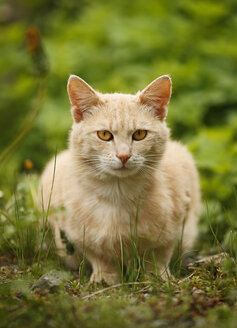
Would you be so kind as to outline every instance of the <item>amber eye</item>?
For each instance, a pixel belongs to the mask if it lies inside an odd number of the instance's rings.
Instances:
[[[112,133],[108,132],[110,131],[104,130],[100,130],[102,131],[97,131],[97,135],[101,140],[105,141],[109,141],[113,139],[113,137]]]
[[[142,140],[146,137],[147,133],[147,132],[146,130],[142,130],[138,129],[140,130],[135,131],[132,136],[132,139],[138,141]]]

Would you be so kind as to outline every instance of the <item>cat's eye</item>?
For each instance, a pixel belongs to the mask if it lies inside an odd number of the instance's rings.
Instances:
[[[146,137],[147,133],[147,132],[148,131],[144,130],[138,129],[140,130],[137,130],[133,133],[132,138],[134,140],[138,141],[142,140]]]
[[[102,131],[97,131],[97,135],[101,140],[105,141],[109,141],[113,139],[113,137],[112,133],[106,130],[100,130]]]

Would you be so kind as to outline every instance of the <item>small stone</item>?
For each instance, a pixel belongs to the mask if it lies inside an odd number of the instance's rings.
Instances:
[[[163,328],[168,327],[168,322],[165,320],[156,320],[151,323],[151,327],[156,327]]]
[[[48,290],[51,292],[52,292],[56,291],[58,287],[62,284],[66,277],[64,276],[66,275],[61,272],[56,270],[51,270],[51,271],[43,275],[33,284],[32,289],[32,290],[39,289],[42,291]]]
[[[213,266],[216,268],[218,268],[221,264],[221,262],[227,258],[228,254],[224,252],[221,252],[223,253],[208,256],[202,257],[192,262],[187,264],[187,269],[190,271],[194,271],[196,268],[201,267],[206,267]]]
[[[196,288],[198,287],[193,287],[192,290],[192,294],[195,296],[204,295],[205,294],[203,290]]]

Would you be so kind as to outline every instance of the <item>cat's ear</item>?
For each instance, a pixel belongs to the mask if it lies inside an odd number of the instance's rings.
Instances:
[[[172,87],[171,78],[167,75],[163,75],[155,80],[151,83],[140,93],[139,97],[142,104],[147,105],[155,109],[157,116],[162,122],[165,118],[167,114],[168,110],[168,105],[171,94]]]
[[[72,115],[74,119],[75,122],[77,123],[81,121],[83,117],[83,112],[98,104],[99,100],[98,96],[95,90],[89,86],[86,82],[77,76],[75,75],[70,75],[68,82],[67,88],[70,101],[72,106],[71,109]]]

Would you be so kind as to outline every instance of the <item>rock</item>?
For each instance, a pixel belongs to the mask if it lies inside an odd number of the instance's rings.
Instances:
[[[52,270],[47,273],[43,275],[33,284],[32,289],[32,290],[39,289],[42,291],[48,290],[51,292],[53,292],[57,290],[60,285],[64,282],[68,275],[63,272],[55,270]]]
[[[150,326],[155,328],[157,327],[162,328],[169,327],[169,322],[165,320],[156,320],[152,322]]]
[[[199,267],[212,267],[217,268],[221,265],[222,261],[226,259],[228,256],[228,254],[224,252],[217,254],[203,257],[199,258],[196,260],[187,264],[187,268],[189,271],[193,271]]]
[[[205,294],[203,290],[196,288],[198,287],[193,287],[191,291],[192,295],[195,296],[204,295]]]

